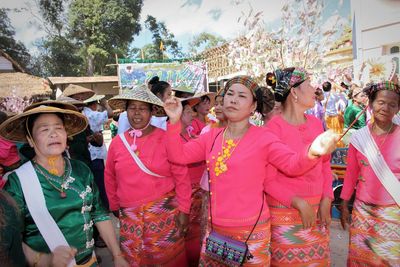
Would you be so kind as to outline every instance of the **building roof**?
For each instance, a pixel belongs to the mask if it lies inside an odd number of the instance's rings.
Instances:
[[[48,79],[53,85],[74,84],[95,83],[106,83],[113,82],[118,83],[118,76],[93,76],[89,77],[48,77]]]
[[[47,95],[51,95],[52,91],[47,83],[42,78],[24,73],[18,72],[13,72],[9,73],[0,73],[0,99],[9,96],[13,96],[26,97],[30,98],[34,96]]]
[[[2,56],[11,62],[15,70],[23,73],[26,73],[25,69],[9,55],[4,51],[1,48],[0,51],[0,56]]]

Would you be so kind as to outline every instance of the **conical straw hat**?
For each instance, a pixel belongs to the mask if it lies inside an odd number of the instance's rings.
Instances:
[[[27,141],[26,137],[27,133],[26,126],[26,122],[29,117],[36,114],[48,114],[57,113],[61,114],[64,118],[64,124],[68,137],[75,135],[85,130],[88,124],[86,117],[80,113],[70,109],[63,109],[50,106],[43,105],[30,109],[20,114],[10,118],[1,124],[0,129],[0,136],[7,140],[14,142],[19,142],[26,143]]]
[[[85,100],[93,96],[96,93],[92,90],[78,85],[73,84],[69,84],[63,92],[62,95],[74,98],[74,95],[81,94],[83,95],[82,100]]]

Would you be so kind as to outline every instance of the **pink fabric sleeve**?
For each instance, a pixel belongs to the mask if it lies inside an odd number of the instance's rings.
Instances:
[[[357,183],[360,170],[357,160],[356,155],[357,151],[354,146],[350,143],[347,159],[348,159],[346,172],[345,174],[344,183],[341,194],[341,198],[344,200],[349,200],[351,197],[353,193]]]
[[[205,160],[206,139],[209,135],[208,134],[201,135],[197,138],[183,144],[182,143],[180,135],[181,127],[182,127],[180,122],[173,124],[168,124],[167,129],[167,137],[166,144],[169,160],[175,163],[182,164],[188,164],[203,161]]]
[[[292,199],[297,195],[292,191],[290,190],[286,187],[282,186],[282,183],[279,183],[275,175],[270,175],[270,170],[272,169],[276,170],[275,168],[271,166],[267,171],[268,178],[265,179],[264,184],[264,191],[269,195],[287,207],[291,207]]]
[[[268,137],[266,134],[265,137],[271,139],[270,143],[268,147],[268,161],[274,166],[287,176],[291,177],[298,176],[302,175],[313,167],[319,162],[320,158],[312,159],[308,159],[308,150],[309,146],[306,146],[306,148],[296,153],[283,143],[273,134],[269,132]]]
[[[187,166],[186,165],[182,165],[171,163],[171,171],[174,178],[175,186],[176,197],[178,204],[178,209],[183,212],[187,214],[191,213],[190,212],[191,202],[191,196],[192,190],[191,185],[191,181]]]
[[[330,154],[329,156],[325,156],[323,157],[322,168],[322,173],[324,181],[323,188],[323,193],[322,197],[328,197],[331,199],[333,199],[334,198],[332,185],[333,180],[333,176],[330,163],[330,158],[331,160]]]
[[[117,193],[117,183],[115,173],[114,156],[114,147],[112,141],[111,143],[108,151],[104,175],[104,179],[105,187],[107,195],[109,202],[109,209],[112,211],[118,210],[120,208]],[[119,138],[118,136],[114,138]]]

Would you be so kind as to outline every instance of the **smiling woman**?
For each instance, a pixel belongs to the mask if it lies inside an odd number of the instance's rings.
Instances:
[[[116,265],[121,266],[128,266],[121,256],[117,256],[121,254],[109,216],[100,202],[98,191],[89,168],[82,162],[73,160],[63,156],[66,146],[67,137],[75,135],[83,131],[87,126],[87,119],[73,106],[65,103],[53,101],[54,107],[45,103],[28,107],[24,113],[13,117],[3,123],[0,128],[0,135],[5,139],[16,142],[28,142],[35,152],[34,158],[27,162],[10,174],[5,188],[15,200],[20,208],[23,225],[22,232],[24,251],[30,266],[51,266],[55,263],[65,266],[72,264],[87,264],[84,266],[97,266],[96,258],[94,254],[93,229],[94,223],[115,257]]]

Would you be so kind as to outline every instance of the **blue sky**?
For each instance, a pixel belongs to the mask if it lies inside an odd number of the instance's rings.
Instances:
[[[164,21],[168,29],[175,34],[176,38],[184,49],[184,51],[188,51],[188,43],[192,40],[194,36],[204,31],[218,35],[226,39],[234,39],[244,32],[242,24],[237,22],[242,12],[247,14],[251,7],[256,11],[263,11],[263,19],[268,29],[274,29],[279,27],[281,11],[284,1],[280,0],[183,0],[144,0],[141,16],[142,23],[149,14],[153,16],[160,21]],[[20,13],[14,13],[9,14],[12,23],[16,30],[16,39],[20,40],[34,53],[34,42],[40,38],[44,37],[45,33],[38,26],[36,17],[38,13],[34,0],[16,0],[12,1],[0,0],[0,6],[8,8],[25,8],[26,10]],[[325,19],[336,13],[345,19],[349,20],[350,12],[350,0],[319,0],[325,2],[325,7],[323,16]],[[152,37],[150,32],[145,30],[143,25],[143,31],[137,36],[132,44],[135,47],[140,47],[152,41]],[[329,21],[325,21],[325,26],[329,27]]]

